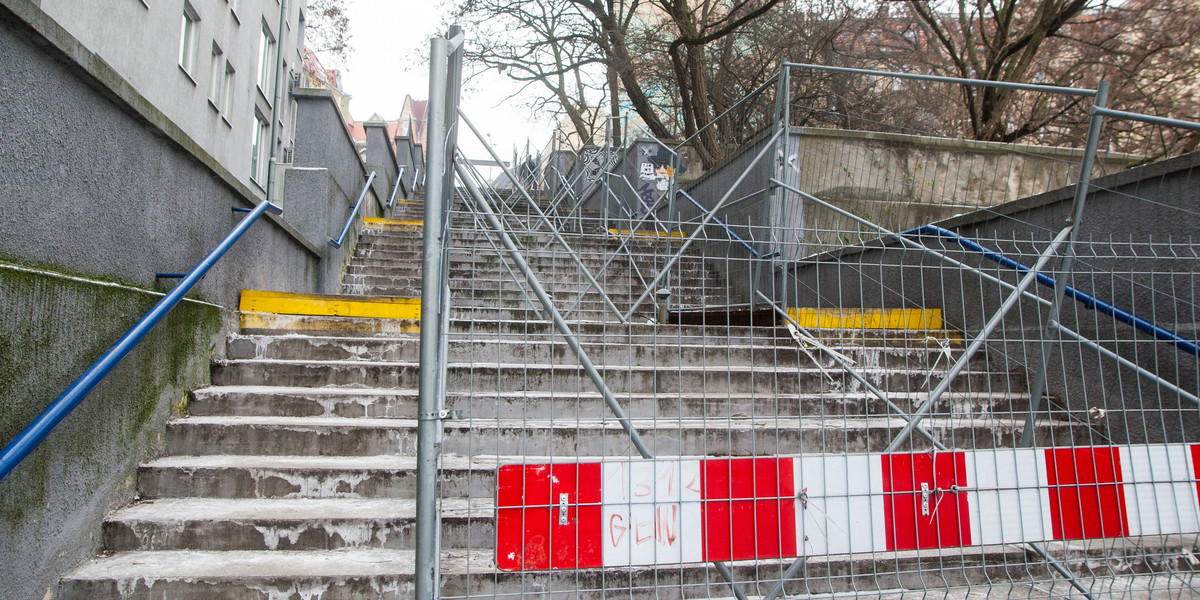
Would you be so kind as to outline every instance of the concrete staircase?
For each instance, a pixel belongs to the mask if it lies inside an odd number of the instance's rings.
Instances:
[[[228,337],[226,358],[212,365],[212,386],[192,392],[186,416],[168,425],[165,455],[140,467],[138,502],[112,514],[103,528],[106,553],[64,577],[59,598],[203,598],[277,600],[402,599],[412,596],[418,336],[413,319],[280,313],[246,313],[241,332]],[[500,573],[493,565],[495,473],[498,463],[637,454],[562,339],[509,276],[510,260],[500,258],[470,215],[457,211],[450,269],[453,300],[446,404],[459,416],[446,422],[443,450],[442,596],[548,595],[576,598],[661,598],[731,596],[731,591],[710,564],[547,573]],[[820,354],[815,362],[782,328],[652,324],[653,307],[644,307],[631,324],[621,324],[547,233],[518,234],[543,283],[563,309],[584,294],[570,319],[580,341],[656,455],[734,456],[881,451],[904,423]],[[924,588],[1029,578],[1033,554],[1015,547],[810,558],[799,580],[788,584],[789,595]],[[981,448],[1014,445],[1027,398],[1024,380],[998,368],[982,353],[924,423],[947,445]],[[910,411],[948,367],[944,347],[957,348],[952,331],[828,330],[825,341],[860,364],[870,380]],[[369,223],[344,276],[344,302],[419,295],[420,203],[399,206],[391,221]],[[601,278],[616,306],[626,311],[655,267],[619,258]],[[675,289],[676,301],[699,304],[722,284],[695,258],[686,258]],[[779,561],[734,563],[734,573],[752,595],[764,594],[783,571]],[[618,242],[607,235],[566,235],[594,274]],[[1040,443],[1071,443],[1069,426],[1044,426]],[[636,240],[635,253],[645,253],[656,240]]]

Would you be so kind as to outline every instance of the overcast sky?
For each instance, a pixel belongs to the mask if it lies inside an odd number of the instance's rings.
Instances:
[[[428,99],[428,65],[419,58],[428,54],[430,36],[437,32],[448,5],[444,0],[349,0],[349,22],[353,52],[342,70],[344,90],[352,96],[350,106],[353,117],[361,121],[376,113],[387,119],[395,119],[399,114],[406,93],[419,100]],[[518,88],[499,74],[474,84],[464,92],[461,106],[473,123],[491,137],[494,147],[504,160],[510,159],[515,145],[524,154],[526,139],[530,140],[535,152],[546,144],[553,129],[554,122],[532,120],[528,110],[517,103],[496,106]],[[463,126],[459,136],[460,144],[471,158],[485,158],[486,152],[474,142],[474,136]]]

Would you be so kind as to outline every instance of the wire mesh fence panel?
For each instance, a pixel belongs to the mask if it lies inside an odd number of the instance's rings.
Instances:
[[[591,598],[791,597],[840,594],[893,598],[1192,597],[1200,517],[1196,334],[1196,158],[1102,177],[1090,186],[1083,220],[1073,219],[1081,152],[1002,146],[904,133],[835,135],[793,126],[777,101],[782,121],[687,185],[680,185],[681,152],[662,142],[626,132],[619,147],[593,149],[538,173],[509,170],[507,186],[495,186],[460,161],[458,196],[449,212],[444,417],[439,445],[440,597],[528,596]],[[1123,167],[1127,157],[1114,154],[1099,159]]]

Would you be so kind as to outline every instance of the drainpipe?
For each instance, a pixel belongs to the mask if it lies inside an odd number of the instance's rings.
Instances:
[[[278,118],[283,100],[284,92],[283,86],[284,36],[288,6],[288,0],[281,0],[280,6],[279,23],[277,28],[276,55],[274,97],[272,106],[269,142],[270,146],[267,180],[265,190],[265,200],[271,202],[276,176],[278,122]]]

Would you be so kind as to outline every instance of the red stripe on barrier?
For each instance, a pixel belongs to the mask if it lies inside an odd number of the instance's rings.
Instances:
[[[601,467],[600,463],[564,464],[508,465],[500,467],[497,474],[497,523],[496,565],[503,570],[575,569],[602,566],[602,550]],[[566,525],[560,523],[560,503],[562,494],[566,494]]]
[[[1129,528],[1123,491],[1119,448],[1067,448],[1046,450],[1047,474],[1053,535],[1056,540],[1084,539],[1125,536]]]
[[[742,459],[706,459],[701,464],[702,515],[705,561],[715,561],[774,558],[796,556],[795,490],[792,458],[746,458]]]
[[[969,506],[966,491],[966,466],[964,452],[940,452],[935,454],[926,453],[881,455],[882,461],[886,542],[888,550],[908,550],[971,545]]]

